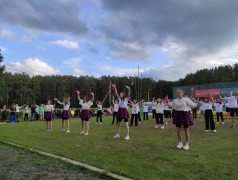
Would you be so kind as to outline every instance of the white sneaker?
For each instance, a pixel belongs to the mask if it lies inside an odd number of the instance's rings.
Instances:
[[[160,126],[156,125],[155,128],[158,128]]]
[[[117,134],[112,138],[120,138],[120,136],[121,135]]]
[[[212,131],[216,133],[216,129],[215,129]]]
[[[177,148],[181,149],[182,147],[183,149],[183,144],[181,143],[180,142],[177,146]]]
[[[164,126],[161,126],[161,129],[164,129]]]
[[[87,133],[83,134],[86,136],[89,134]]]
[[[205,132],[209,132],[211,130],[205,130]]]
[[[101,122],[100,124],[102,124]]]
[[[80,134],[85,134],[85,132],[83,131],[81,131]]]
[[[140,121],[139,123],[141,123]]]
[[[183,149],[188,150],[189,150],[189,146],[190,145],[186,144],[185,145],[183,148]]]
[[[125,140],[129,140],[130,139],[128,135],[125,137]]]
[[[224,125],[224,122],[221,123]]]
[[[1,121],[0,124],[3,124]]]
[[[164,123],[167,125],[168,125],[168,122]]]
[[[219,124],[219,122],[218,122],[215,124]]]
[[[6,124],[6,122],[1,123],[4,124]]]
[[[66,133],[69,133],[71,131],[67,130]]]

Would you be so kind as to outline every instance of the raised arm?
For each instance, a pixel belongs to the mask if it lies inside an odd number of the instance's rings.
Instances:
[[[64,103],[57,100],[59,99],[55,98],[54,97],[54,101],[62,105],[64,105]]]
[[[115,105],[114,98],[114,97],[113,95],[112,101],[113,105]]]
[[[191,100],[194,96],[194,88],[193,87],[189,90],[191,90],[191,94],[190,98]]]
[[[94,99],[94,94],[95,93],[91,92],[92,98],[91,100],[93,103]]]
[[[124,86],[128,89],[128,93],[127,98],[130,99],[131,91],[129,86]]]
[[[78,89],[76,92],[78,100],[80,101],[80,91]]]
[[[112,86],[114,90],[117,97],[118,99],[119,97],[117,90],[116,85],[112,84]]]

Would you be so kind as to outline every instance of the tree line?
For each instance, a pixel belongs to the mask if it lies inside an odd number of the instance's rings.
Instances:
[[[81,91],[81,96],[90,95],[90,91],[95,93],[95,100],[103,100],[108,93],[108,95],[105,101],[104,107],[108,107],[111,103],[111,100],[114,93],[110,88],[112,83],[117,85],[119,91],[125,91],[125,86],[127,85],[131,87],[131,99],[143,99],[147,100],[153,97],[159,97],[163,98],[167,96],[172,99],[173,93],[172,87],[181,86],[225,82],[238,81],[238,64],[237,64],[216,67],[211,69],[205,69],[199,70],[195,73],[190,73],[183,78],[176,81],[168,81],[162,80],[156,81],[151,78],[128,77],[104,76],[97,78],[89,76],[83,76],[77,77],[70,75],[61,75],[43,76],[39,75],[35,76],[31,76],[25,73],[14,73],[4,72],[5,67],[0,65],[0,105],[6,104],[8,106],[14,103],[21,105],[24,104],[32,105],[30,104],[45,104],[47,100],[56,97],[61,100],[65,97],[71,97],[71,107],[79,107],[78,101],[76,97],[76,90]],[[3,57],[0,51],[0,64],[3,60]]]

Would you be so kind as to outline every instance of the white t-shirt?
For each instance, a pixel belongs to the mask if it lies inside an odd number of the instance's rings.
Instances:
[[[16,112],[19,112],[20,108],[21,108],[23,107],[18,107],[20,106],[16,107]]]
[[[119,101],[118,105],[119,103],[119,108],[128,108],[127,103],[128,105],[128,98],[125,98],[124,101],[120,98],[118,98],[118,103]]]
[[[229,108],[229,104],[227,103],[225,104],[226,108]]]
[[[225,104],[221,103],[222,104],[218,103],[214,103],[214,106],[216,110],[216,112],[221,113],[219,112],[223,112],[223,105]]]
[[[228,102],[227,103],[229,108],[237,108],[238,107],[237,104],[237,97],[235,96],[230,96],[232,97],[228,97],[226,98]]]
[[[136,104],[132,103],[132,114],[138,114],[139,104],[137,102]]]
[[[143,103],[143,112],[148,112],[148,105],[144,105]]]
[[[101,111],[102,109],[102,105],[97,104],[98,111]]]
[[[81,105],[83,110],[89,110],[90,108],[93,104],[93,102],[92,101],[84,102],[81,98],[79,104]]]
[[[157,103],[156,101],[152,101],[152,108],[153,110],[156,109]]]
[[[69,110],[70,104],[70,103],[65,104],[65,103],[57,101],[59,104],[63,105],[63,110]]]
[[[188,112],[189,110],[187,109],[191,106],[196,106],[191,100],[191,99],[184,97],[180,99],[178,98],[173,101],[171,105],[176,111],[184,111]]]
[[[156,113],[164,114],[162,113],[164,113],[164,109],[165,105],[164,103],[158,103],[156,107]]]
[[[203,106],[204,104],[204,110],[212,110],[212,102],[205,103],[204,101]]]
[[[168,103],[164,103],[164,110],[167,111],[171,111],[167,104]],[[171,103],[168,104],[171,105]]]
[[[47,112],[55,110],[54,109],[53,105],[46,105],[44,108],[44,110]]]

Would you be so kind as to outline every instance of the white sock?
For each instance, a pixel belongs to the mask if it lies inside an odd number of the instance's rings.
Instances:
[[[179,141],[179,144],[182,144],[182,141]]]
[[[189,145],[189,142],[186,142],[186,145]]]

